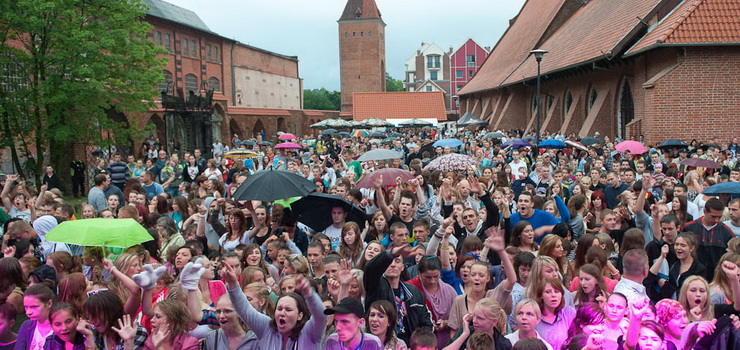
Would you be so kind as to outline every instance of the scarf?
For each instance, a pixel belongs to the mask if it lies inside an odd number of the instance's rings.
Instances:
[[[467,236],[477,236],[483,224],[483,220],[479,220],[479,221],[476,227],[473,231],[468,231],[466,227],[464,226],[463,226],[465,230]]]

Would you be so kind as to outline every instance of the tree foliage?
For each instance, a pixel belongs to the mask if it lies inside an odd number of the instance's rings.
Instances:
[[[388,73],[386,71],[386,91],[389,92],[401,92],[405,91],[403,81],[395,79]]]
[[[39,176],[47,156],[59,175],[69,174],[70,147],[73,142],[90,141],[103,145],[114,141],[103,139],[105,129],[121,141],[138,135],[139,130],[125,122],[111,119],[109,115],[115,112],[142,112],[153,106],[157,85],[162,79],[162,69],[166,62],[164,51],[146,37],[152,26],[144,21],[145,8],[140,0],[16,0],[4,2],[0,7],[0,78],[5,84],[0,89],[0,126],[2,133],[0,140],[5,147],[18,147],[21,154],[13,154],[14,162],[18,163],[18,155],[33,157],[35,175]]]
[[[319,89],[304,90],[304,109],[323,110],[329,110],[336,111],[340,110],[341,104],[341,93],[337,91],[329,91],[324,88]]]

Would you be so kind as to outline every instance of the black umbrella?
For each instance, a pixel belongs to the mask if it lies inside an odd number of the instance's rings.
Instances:
[[[669,139],[664,141],[657,145],[657,148],[681,148],[689,146],[683,141],[678,139]]]
[[[353,221],[363,228],[366,220],[366,215],[363,209],[340,196],[314,192],[291,204],[291,208],[296,216],[296,220],[318,232],[324,230],[333,223],[331,215],[331,209],[335,207],[344,207],[349,213],[346,219],[347,222]]]
[[[233,196],[233,200],[250,200],[271,201],[293,197],[304,196],[318,187],[313,183],[299,175],[287,171],[273,170],[271,167],[269,170],[258,172],[248,178],[236,191]]]
[[[244,146],[255,146],[257,143],[255,141],[251,140],[244,140],[239,143],[239,145]]]
[[[268,141],[262,141],[258,142],[259,145],[266,146],[272,146],[273,144],[272,142]]]
[[[370,137],[375,138],[385,138],[386,136],[386,134],[382,132],[378,131],[375,131],[370,134]]]
[[[580,141],[583,145],[587,146],[591,146],[595,144],[602,143],[605,141],[603,140],[598,138],[592,137],[586,137],[580,140]]]

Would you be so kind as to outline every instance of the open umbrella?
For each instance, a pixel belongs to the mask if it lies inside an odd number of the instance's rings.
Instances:
[[[364,210],[358,206],[339,196],[321,193],[313,192],[290,205],[296,218],[300,222],[318,232],[325,230],[328,226],[332,225],[331,209],[335,207],[343,207],[349,213],[346,219],[347,223],[351,221],[357,223],[362,229],[366,220],[366,215]]]
[[[488,122],[481,119],[473,114],[469,112],[467,112],[455,123],[459,126],[464,126],[462,127],[471,126],[483,126],[488,125]]]
[[[343,137],[348,137],[350,134],[346,132],[339,132],[338,134]]]
[[[721,169],[722,165],[717,162],[705,159],[697,158],[688,158],[681,161],[680,160],[680,164],[695,167],[710,168],[717,169]]]
[[[256,144],[258,144],[264,146],[271,146],[274,144],[270,141],[261,141]]]
[[[271,169],[258,172],[248,178],[236,191],[233,196],[233,200],[249,200],[272,201],[293,197],[304,196],[318,187],[315,184],[301,176],[290,172]]]
[[[356,187],[363,188],[373,188],[376,180],[380,176],[382,176],[383,186],[388,186],[396,184],[396,178],[401,177],[402,181],[406,182],[414,178],[414,175],[411,173],[402,169],[394,168],[384,168],[369,173],[367,176],[364,172],[361,179],[356,183]]]
[[[255,141],[251,140],[243,140],[238,143],[238,145],[243,146],[247,146],[251,147],[257,145],[257,144]]]
[[[565,143],[559,140],[552,139],[548,139],[543,141],[536,146],[540,148],[562,149],[567,147]]]
[[[149,241],[154,240],[150,233],[134,219],[108,219],[98,218],[92,219],[65,221],[58,225],[46,235],[46,241],[73,244],[84,246],[115,247],[122,248],[126,248]]]
[[[351,133],[351,136],[357,138],[361,138],[368,137],[369,135],[368,131],[364,130],[356,130]]]
[[[645,148],[643,144],[637,141],[631,140],[626,140],[619,143],[615,146],[615,149],[620,152],[625,152],[629,151],[632,154],[642,154],[647,152],[647,148]]]
[[[533,145],[530,143],[522,139],[512,139],[503,144],[506,147],[516,148],[525,147],[530,147]]]
[[[434,124],[420,119],[412,119],[407,121],[400,124],[401,126],[408,127],[418,127],[431,126]]]
[[[484,138],[491,139],[499,139],[505,137],[505,136],[503,133],[499,132],[488,132],[484,137]]]
[[[679,148],[688,147],[687,143],[681,140],[677,139],[669,139],[662,142],[657,145],[657,148],[663,149],[664,148]]]
[[[294,134],[290,133],[284,133],[277,138],[280,140],[288,140],[286,141],[292,140],[296,140],[297,138]]]
[[[404,135],[400,133],[394,132],[390,132],[387,134],[388,136],[389,137],[402,138]]]
[[[300,149],[304,148],[302,146],[292,142],[285,142],[279,144],[274,147],[276,149]]]
[[[719,183],[711,186],[702,191],[702,194],[707,195],[716,195],[725,194],[736,195],[740,195],[740,182],[726,182],[724,183]]]
[[[604,142],[604,140],[602,139],[597,138],[593,137],[585,137],[580,140],[580,141],[583,145],[587,146],[591,146],[595,144],[599,144]]]
[[[251,150],[241,149],[237,149],[226,153],[224,156],[227,158],[232,159],[239,160],[243,160],[256,157],[260,155],[256,152]]]
[[[369,119],[365,119],[362,123],[363,126],[372,127],[392,127],[396,126],[392,123],[381,119],[375,118],[367,118]]]
[[[328,119],[326,125],[327,126],[333,128],[349,128],[353,127],[353,124],[348,121],[347,121],[343,119],[337,118],[335,119]]]
[[[580,142],[571,140],[566,140],[565,143],[568,146],[576,148],[580,150],[587,151],[588,151],[588,148]]]
[[[434,159],[426,166],[423,168],[430,170],[453,171],[458,170],[462,168],[467,168],[471,166],[476,165],[479,163],[476,159],[469,156],[455,153],[450,153],[452,154],[447,154]]]
[[[311,128],[317,128],[321,129],[322,128],[326,128],[329,126],[325,125],[328,123],[329,119],[324,119],[326,120],[323,120],[314,124],[310,125]]]
[[[404,156],[399,152],[395,151],[386,149],[374,149],[376,150],[371,150],[361,155],[358,159],[358,161],[374,161],[378,160],[399,159]]]
[[[370,134],[370,137],[375,138],[385,138],[386,136],[386,134],[382,132],[378,131],[375,131]]]
[[[335,129],[327,129],[325,130],[324,130],[319,134],[324,135],[336,134],[339,132]]]
[[[458,139],[442,139],[437,141],[432,145],[435,147],[457,147],[464,144],[463,143],[463,142]]]

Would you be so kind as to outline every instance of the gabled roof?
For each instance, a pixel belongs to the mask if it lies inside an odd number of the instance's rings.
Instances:
[[[528,51],[535,49],[542,49],[550,51],[541,61],[542,75],[565,70],[602,59],[608,59],[621,53],[626,42],[632,39],[640,29],[644,28],[641,19],[650,17],[664,0],[594,0],[590,1],[577,10],[544,41],[536,48],[537,40],[528,40],[524,34],[530,31],[529,27],[541,26],[540,22],[545,20],[538,15],[543,12],[549,14],[548,2],[556,2],[551,0],[528,0],[514,23],[506,32],[476,75],[461,91],[460,95],[500,88],[534,78],[537,74],[537,64],[535,58]]]
[[[471,38],[469,38],[466,40],[454,50],[451,56],[455,56],[458,52],[459,51],[465,47],[467,43],[472,41],[475,46],[479,47],[488,54],[491,51],[487,50],[484,46],[479,45],[476,41]]]
[[[418,56],[437,55],[443,56],[447,54],[447,53],[434,43],[422,43],[421,48],[412,56],[406,60],[406,72],[416,72],[416,59]]]
[[[686,0],[654,27],[650,29],[648,33],[627,52],[626,57],[660,46],[690,44],[740,44],[740,1],[734,0]]]
[[[348,0],[344,10],[339,20],[340,21],[364,20],[373,19],[381,19],[381,15],[376,3],[375,0]]]
[[[447,116],[445,108],[443,92],[388,92],[384,93],[353,93],[353,120],[364,120],[369,118],[392,119],[434,118],[440,121],[445,121]]]
[[[143,0],[141,1],[150,8],[146,11],[147,15],[163,19],[174,22],[207,32],[212,33],[212,32],[202,20],[198,16],[195,12],[186,9],[166,2],[161,0]]]
[[[430,80],[427,80],[417,87],[415,91],[417,92],[421,92],[424,91],[423,88],[428,85],[432,85],[441,91],[445,91],[441,86],[434,81]]]

